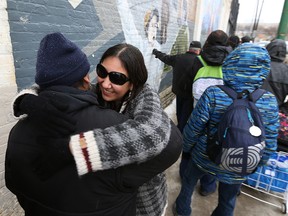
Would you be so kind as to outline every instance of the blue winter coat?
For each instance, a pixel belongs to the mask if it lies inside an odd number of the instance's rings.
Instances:
[[[210,161],[206,153],[207,139],[207,130],[212,134],[216,131],[216,126],[228,106],[232,103],[232,99],[217,86],[210,86],[203,94],[192,113],[188,122],[184,129],[183,136],[184,141],[183,152],[190,152],[192,156],[192,160],[196,163],[199,168],[215,176],[218,180],[229,184],[240,183],[246,179],[236,174],[222,169],[217,165]],[[270,58],[267,50],[251,43],[245,43],[229,54],[225,60],[222,68],[224,84],[230,87],[236,91],[240,92],[246,89],[251,92],[262,85],[270,70]],[[278,115],[278,108],[275,96],[271,92],[267,92],[255,103],[262,115],[262,119],[265,125],[266,147],[264,151],[264,155],[260,164],[264,164],[272,153],[277,149],[277,137],[279,124]]]

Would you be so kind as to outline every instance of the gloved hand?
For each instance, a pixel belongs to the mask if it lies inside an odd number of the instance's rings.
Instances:
[[[74,163],[74,159],[73,156],[70,151],[69,145],[70,137],[63,138],[53,139],[49,137],[40,137],[36,140],[39,145],[39,146],[43,151],[39,155],[33,162],[34,171],[43,182],[67,166]]]
[[[153,49],[152,52],[153,55],[156,55],[158,51],[157,49]]]
[[[42,129],[46,131],[49,136],[56,137],[61,137],[69,135],[73,133],[75,129],[76,120],[72,118],[68,114],[64,112],[68,107],[68,105],[61,101],[61,102],[57,100],[52,97],[48,98],[46,97],[38,96],[31,94],[24,94],[19,102],[19,109],[21,114],[26,113],[28,116],[28,118],[40,125]]]

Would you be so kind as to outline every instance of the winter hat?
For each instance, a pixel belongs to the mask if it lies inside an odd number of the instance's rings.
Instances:
[[[230,86],[239,86],[242,82],[242,86],[253,86],[253,88],[259,88],[268,75],[270,71],[270,64],[271,60],[268,51],[264,47],[260,47],[259,45],[251,43],[245,43],[240,45],[233,51],[227,56],[222,66],[223,77],[224,83]]]
[[[219,45],[222,46],[227,46],[228,40],[228,36],[224,31],[220,30],[216,30],[212,32],[211,32],[208,37],[205,43],[209,46]]]
[[[201,49],[201,43],[198,41],[192,41],[190,44],[190,48],[197,48]]]
[[[233,48],[231,49],[235,49],[240,43],[240,38],[238,36],[234,35],[232,37],[231,35],[228,39],[228,44]]]
[[[63,36],[61,33],[57,32],[57,33],[48,34],[41,40],[40,45],[37,56],[36,71],[35,82],[42,88],[44,88],[55,85],[63,85],[70,86],[85,77],[89,71],[90,67],[87,57],[80,49],[78,46]]]
[[[244,43],[252,41],[250,40],[252,39],[248,36],[245,36],[241,38],[241,42]]]
[[[266,48],[268,51],[272,61],[283,62],[285,62],[284,61],[286,57],[286,51],[287,49],[285,41],[281,39],[275,39],[269,43],[266,47]]]

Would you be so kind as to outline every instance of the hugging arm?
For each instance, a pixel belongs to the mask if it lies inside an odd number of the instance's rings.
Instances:
[[[22,119],[27,117],[38,124],[52,137],[60,137],[64,135],[69,135],[73,133],[75,129],[76,120],[64,112],[68,108],[68,104],[63,101],[59,101],[52,97],[44,97],[38,96],[39,88],[35,85],[29,89],[25,89],[19,92],[16,96],[12,101],[12,110],[13,116],[17,119]]]
[[[169,118],[161,106],[158,94],[148,86],[145,86],[141,92],[137,96],[131,104],[127,107],[129,116],[130,119],[123,123],[103,129],[96,129],[83,133],[83,135],[78,134],[71,137],[70,145],[73,150],[74,157],[79,175],[83,175],[89,172],[114,168],[133,163],[146,161],[151,157],[158,155],[167,145],[169,140],[171,127]],[[87,149],[88,152],[88,156],[83,154],[83,148]],[[91,164],[91,168],[87,167],[87,164]]]
[[[171,135],[168,143],[166,147],[160,154],[149,160],[145,162],[141,163],[136,163],[122,167],[120,168],[121,172],[121,177],[118,179],[121,179],[120,185],[121,185],[123,189],[137,187],[141,186],[144,183],[148,181],[156,175],[164,171],[176,162],[179,157],[182,150],[182,135],[178,128],[171,122]]]

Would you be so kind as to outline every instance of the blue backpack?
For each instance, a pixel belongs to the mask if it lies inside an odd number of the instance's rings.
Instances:
[[[258,165],[261,159],[265,145],[265,130],[260,113],[255,103],[263,94],[266,91],[262,89],[257,89],[251,93],[247,90],[240,93],[235,92],[233,89],[223,85],[216,85],[221,89],[230,97],[233,99],[233,103],[226,110],[217,126],[217,131],[212,136],[208,133],[207,150],[207,155],[209,156],[210,160],[217,164],[224,169],[238,174],[242,176],[246,176],[256,171]]]

